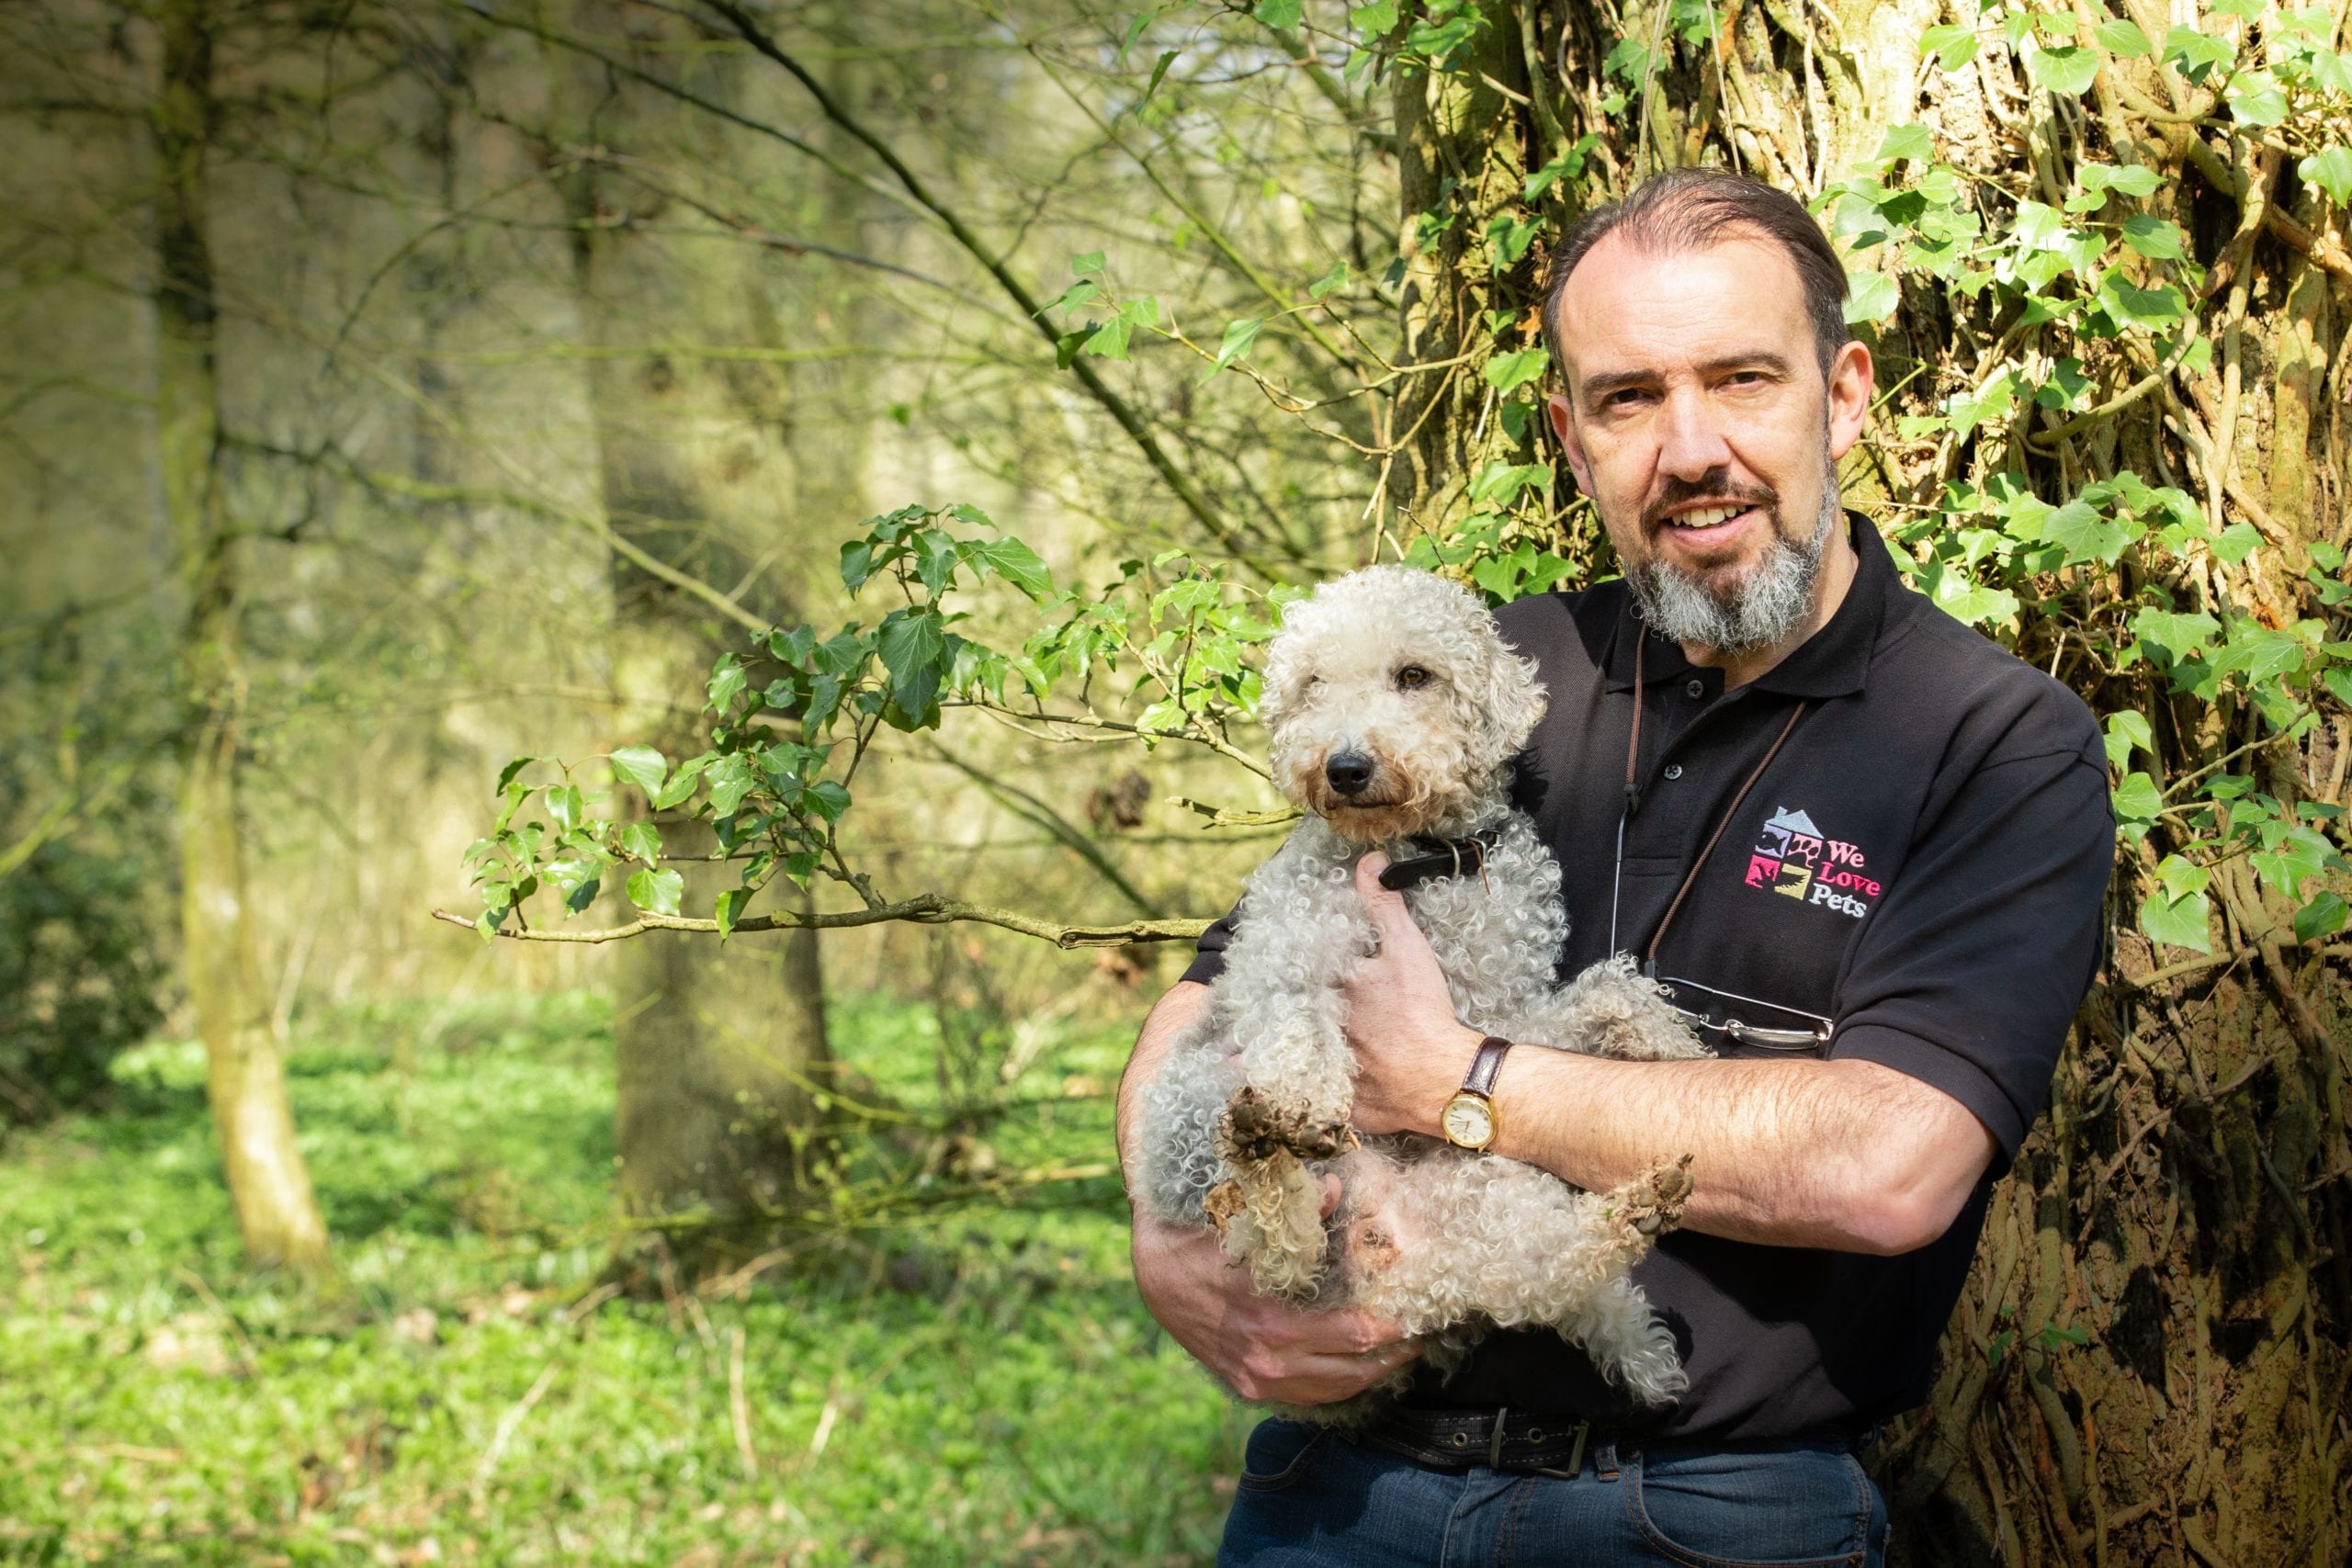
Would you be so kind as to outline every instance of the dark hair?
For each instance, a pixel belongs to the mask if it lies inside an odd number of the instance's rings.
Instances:
[[[1718,169],[1688,168],[1656,175],[1623,199],[1585,212],[1566,231],[1552,254],[1541,316],[1544,339],[1554,364],[1566,369],[1556,314],[1570,275],[1595,245],[1620,230],[1633,243],[1662,254],[1690,251],[1738,237],[1736,231],[1749,230],[1778,244],[1792,262],[1803,287],[1820,365],[1826,377],[1838,351],[1849,339],[1842,312],[1848,282],[1842,264],[1816,221],[1793,197],[1755,179]]]

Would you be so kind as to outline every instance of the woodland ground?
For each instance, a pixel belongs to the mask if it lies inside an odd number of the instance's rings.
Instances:
[[[611,1247],[611,1019],[600,999],[561,998],[452,1008],[410,1007],[297,1020],[289,1060],[294,1113],[337,1247],[338,1275],[322,1288],[243,1273],[192,1042],[148,1044],[121,1062],[115,1107],[0,1145],[0,1562],[956,1563],[1206,1561],[1249,1423],[1148,1321],[1131,1294],[1122,1205],[1105,1179],[1042,1188],[1055,1206],[939,1213],[822,1245],[734,1294],[634,1301],[594,1290]],[[1048,1090],[986,1131],[1006,1165],[1105,1157],[1110,1085],[1130,1036],[1105,1029],[1055,1044],[1021,1079]],[[836,1049],[879,1093],[920,1113],[939,1109],[935,1018],[927,1008],[866,997],[835,1009]]]

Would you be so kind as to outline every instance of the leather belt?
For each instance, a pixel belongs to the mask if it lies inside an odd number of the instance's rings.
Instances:
[[[1455,1471],[1479,1465],[1506,1472],[1535,1472],[1572,1478],[1580,1472],[1587,1452],[1611,1453],[1616,1448],[1636,1446],[1640,1440],[1611,1432],[1596,1432],[1591,1422],[1570,1416],[1511,1414],[1507,1407],[1491,1411],[1439,1411],[1399,1406],[1389,1409],[1361,1433],[1361,1438],[1421,1465]]]

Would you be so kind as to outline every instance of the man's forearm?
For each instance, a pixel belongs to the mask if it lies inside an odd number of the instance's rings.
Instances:
[[[1871,1062],[1710,1060],[1626,1062],[1521,1045],[1505,1061],[1494,1095],[1499,1128],[1493,1153],[1544,1167],[1580,1188],[1604,1191],[1635,1177],[1659,1160],[1691,1154],[1693,1191],[1683,1218],[1688,1228],[1742,1241],[1876,1253],[1900,1253],[1924,1245],[1947,1229],[1994,1152],[1990,1134],[1959,1102],[1927,1084]],[[1413,1128],[1437,1136],[1436,1111],[1458,1083],[1468,1055],[1451,1038],[1429,1051],[1429,1076],[1409,1100],[1429,1109]]]

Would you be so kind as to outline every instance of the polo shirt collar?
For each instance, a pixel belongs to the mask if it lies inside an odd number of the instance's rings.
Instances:
[[[1748,688],[1815,700],[1860,692],[1890,604],[1902,586],[1889,554],[1874,525],[1861,513],[1849,510],[1846,514],[1858,567],[1848,592],[1829,622],[1781,661],[1751,682]],[[1607,680],[1611,692],[1632,689],[1637,640],[1646,631],[1630,591],[1626,592],[1607,654]],[[1660,682],[1693,668],[1678,642],[1652,636],[1642,660],[1645,682]]]

